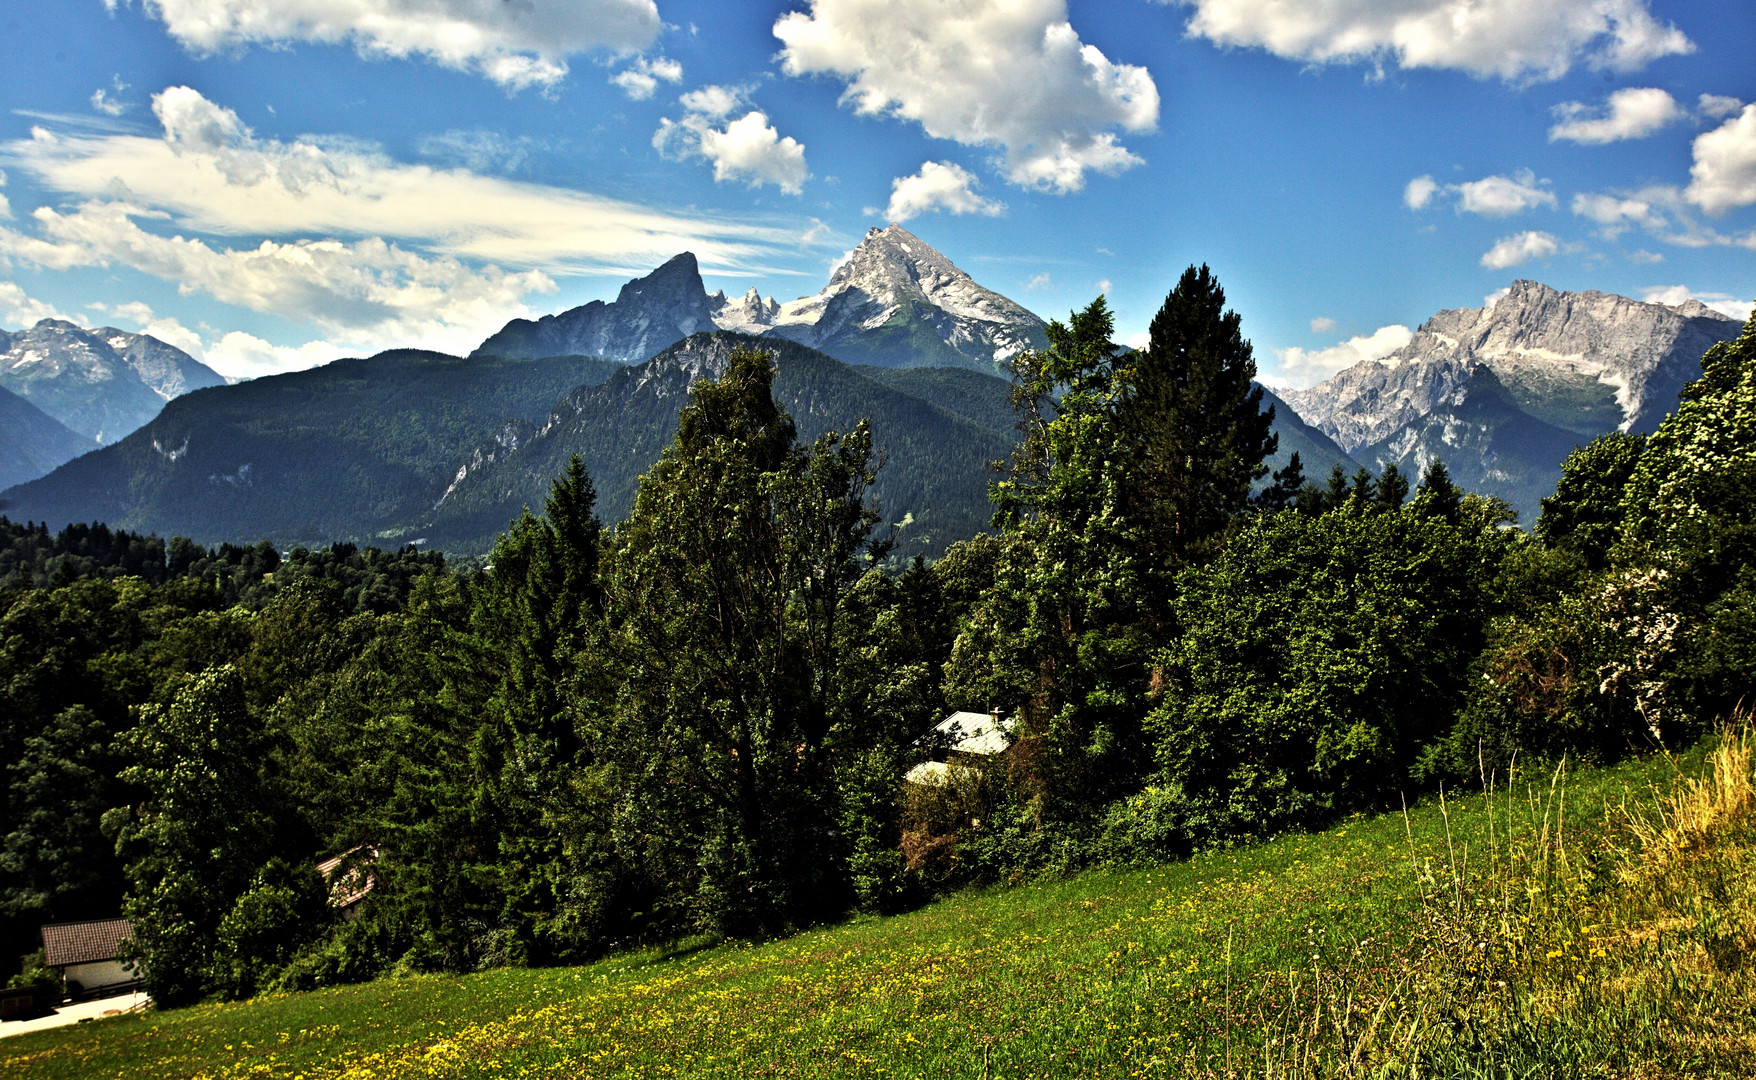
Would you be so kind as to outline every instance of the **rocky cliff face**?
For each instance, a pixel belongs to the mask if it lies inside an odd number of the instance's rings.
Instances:
[[[0,386],[24,398],[68,428],[102,445],[114,442],[156,417],[165,402],[194,389],[225,384],[222,377],[183,351],[150,336],[105,327],[89,330],[66,321],[47,319],[28,329],[9,334],[0,331]]]
[[[834,274],[822,292],[781,305],[769,335],[789,338],[846,361],[891,366],[964,366],[995,373],[1011,354],[1046,345],[1043,320],[1018,304],[982,286],[943,255],[897,224],[881,230],[873,228]]]
[[[1518,281],[1496,303],[1479,308],[1441,311],[1421,326],[1409,344],[1381,360],[1360,363],[1307,390],[1285,391],[1281,395],[1306,421],[1326,433],[1353,456],[1376,468],[1393,461],[1406,470],[1418,470],[1439,457],[1463,485],[1507,498],[1531,519],[1541,496],[1548,494],[1570,447],[1612,430],[1650,432],[1676,403],[1678,390],[1700,373],[1700,358],[1711,345],[1735,337],[1742,325],[1694,301],[1673,308],[1601,292],[1564,293],[1533,281]]]
[[[940,253],[899,226],[872,230],[821,291],[783,305],[752,288],[739,299],[705,291],[694,255],[684,252],[646,277],[627,283],[614,303],[594,302],[540,320],[513,320],[472,354],[523,358],[575,354],[596,356],[626,364],[638,364],[694,333],[718,329],[791,340],[818,349],[842,361],[893,367],[960,366],[993,373],[1018,350],[1046,345],[1043,321],[1027,309],[979,285]]]
[[[716,328],[714,309],[702,282],[696,257],[686,252],[671,259],[645,277],[626,283],[613,302],[594,301],[567,311],[535,320],[516,319],[484,342],[472,355],[529,358],[568,355],[592,356],[627,364],[639,363],[686,336]]]
[[[1408,345],[1379,361],[1361,363],[1312,388],[1282,395],[1307,421],[1329,433],[1348,450],[1379,441],[1456,393],[1477,364],[1491,369],[1515,407],[1550,424],[1590,438],[1613,429],[1648,432],[1675,406],[1678,390],[1699,373],[1699,358],[1712,344],[1735,337],[1742,324],[1693,301],[1677,307],[1646,303],[1604,292],[1561,292],[1535,281],[1517,281],[1497,303],[1481,308],[1442,311],[1423,324]]]

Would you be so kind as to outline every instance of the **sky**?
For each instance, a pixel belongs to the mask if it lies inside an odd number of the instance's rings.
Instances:
[[[1756,296],[1756,6],[1712,0],[724,0],[13,0],[0,9],[0,327],[18,329],[48,316],[154,334],[232,377],[254,377],[401,346],[465,353],[505,323],[604,298],[681,250],[696,253],[709,288],[790,298],[814,293],[869,228],[899,221],[988,287],[1052,319],[1106,294],[1122,339],[1136,343],[1185,266],[1210,264],[1242,319],[1266,382],[1301,387],[1399,346],[1437,310],[1480,306],[1519,277],[1671,304],[1693,297],[1742,319]]]

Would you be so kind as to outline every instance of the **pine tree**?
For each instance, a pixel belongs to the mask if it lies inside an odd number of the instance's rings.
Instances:
[[[1225,309],[1225,293],[1207,266],[1188,267],[1149,325],[1149,345],[1128,358],[1119,420],[1133,458],[1127,466],[1125,513],[1139,531],[1145,556],[1163,568],[1209,557],[1230,521],[1247,507],[1253,484],[1268,472],[1262,461],[1274,453],[1279,439],[1273,432],[1274,408],[1262,409],[1263,389],[1253,383],[1256,373],[1252,347],[1242,335],[1240,315]]]
[[[1305,486],[1303,467],[1298,453],[1294,452],[1290,457],[1288,465],[1272,474],[1273,483],[1257,495],[1257,503],[1267,512],[1277,512],[1297,505]]]
[[[1462,521],[1463,491],[1454,484],[1442,460],[1435,458],[1424,471],[1420,485],[1413,501],[1412,510],[1424,516],[1435,517],[1455,525]]]
[[[1389,462],[1385,466],[1377,482],[1377,501],[1387,510],[1396,511],[1401,509],[1409,493],[1409,482],[1395,462]]]

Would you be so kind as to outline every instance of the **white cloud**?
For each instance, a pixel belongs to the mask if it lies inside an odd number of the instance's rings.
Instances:
[[[904,222],[927,212],[942,211],[957,215],[972,213],[996,217],[1005,210],[1004,204],[978,195],[975,190],[980,185],[975,176],[955,163],[927,161],[914,175],[893,179],[892,194],[884,213],[888,221]]]
[[[1141,330],[1126,337],[1123,344],[1132,349],[1143,350],[1150,345],[1150,332],[1146,330]]]
[[[1335,331],[1337,324],[1335,319],[1324,316],[1311,318],[1309,326],[1312,333],[1329,333]]]
[[[476,270],[449,256],[424,257],[374,237],[347,243],[338,240],[264,241],[256,248],[216,249],[196,238],[159,236],[140,227],[135,218],[156,216],[120,202],[91,202],[67,214],[45,207],[33,212],[40,238],[0,227],[0,254],[50,269],[121,265],[177,285],[182,293],[203,293],[221,302],[317,326],[333,338],[362,349],[404,346],[466,352],[513,315],[529,314],[522,300],[529,294],[555,291],[552,280],[540,271],[507,273],[491,265]]]
[[[1365,361],[1381,359],[1408,344],[1413,338],[1413,332],[1404,325],[1391,325],[1380,328],[1368,336],[1356,336],[1336,345],[1321,350],[1307,350],[1297,346],[1273,350],[1279,362],[1278,369],[1279,386],[1312,386],[1338,372]]]
[[[29,327],[46,318],[66,320],[70,318],[51,305],[28,296],[15,282],[0,281],[0,326]]]
[[[1638,249],[1627,256],[1631,261],[1641,264],[1657,264],[1665,262],[1665,257],[1661,254],[1648,251],[1644,249]]]
[[[1688,248],[1735,246],[1756,250],[1756,231],[1735,235],[1723,234],[1705,225],[1696,217],[1683,189],[1669,185],[1655,185],[1635,191],[1576,194],[1572,203],[1573,213],[1597,222],[1599,235],[1612,242],[1633,227],[1638,227],[1662,242]]]
[[[557,273],[599,270],[617,273],[654,265],[689,249],[710,269],[748,271],[771,248],[796,244],[797,231],[702,215],[683,215],[567,189],[389,160],[372,150],[308,137],[288,142],[255,137],[234,113],[183,87],[172,87],[154,97],[154,111],[163,126],[163,138],[114,133],[59,135],[38,127],[31,138],[0,145],[0,161],[33,174],[41,188],[84,200],[122,197],[130,205],[166,215],[178,228],[222,236],[370,236],[407,242],[441,254]]]
[[[1735,97],[1702,93],[1698,99],[1698,111],[1702,116],[1713,119],[1722,119],[1739,112],[1743,107],[1743,102]]]
[[[1421,210],[1432,204],[1437,196],[1455,196],[1455,211],[1473,213],[1487,217],[1504,217],[1543,206],[1553,207],[1557,205],[1556,196],[1548,188],[1549,181],[1537,179],[1529,169],[1520,169],[1512,177],[1494,175],[1478,180],[1457,184],[1439,185],[1429,174],[1414,178],[1405,187],[1404,202],[1410,209]]]
[[[714,125],[745,105],[745,92],[740,88],[709,86],[680,95],[686,113],[679,122],[663,117],[651,143],[663,155],[681,159],[700,156],[713,163],[715,181],[747,181],[751,188],[770,182],[789,194],[801,194],[804,181],[810,177],[802,144],[790,136],[782,138],[765,113],[754,108],[719,128]]]
[[[90,99],[91,108],[112,117],[119,117],[131,107],[129,103],[116,100],[108,97],[108,92],[102,88],[95,90]]]
[[[1510,294],[1510,287],[1504,287],[1489,294],[1484,297],[1484,308],[1492,308],[1497,306],[1498,302]]]
[[[1108,279],[1100,279],[1096,284],[1096,288],[1100,294],[1107,295],[1113,291],[1113,287],[1112,282]]]
[[[1442,68],[1513,81],[1558,79],[1578,63],[1596,69],[1629,72],[1663,56],[1690,53],[1695,48],[1682,32],[1653,18],[1645,0],[1327,0],[1317,3],[1294,0],[1178,0],[1196,7],[1187,32],[1226,46],[1261,47],[1276,55],[1309,63],[1366,63],[1414,68]]]
[[[1554,194],[1542,187],[1548,181],[1538,181],[1529,170],[1521,170],[1512,177],[1494,175],[1479,180],[1451,186],[1447,189],[1458,193],[1457,210],[1495,218],[1505,217],[1542,206],[1555,207],[1557,201]]]
[[[1522,265],[1533,259],[1546,259],[1558,253],[1560,249],[1559,241],[1548,232],[1528,231],[1516,235],[1503,238],[1481,257],[1480,265],[1489,269],[1505,269]]]
[[[204,362],[221,375],[229,377],[255,377],[311,368],[345,356],[372,350],[350,350],[322,340],[315,340],[299,346],[276,346],[262,339],[241,331],[230,331],[206,350]]]
[[[886,115],[920,123],[929,136],[1000,149],[1001,166],[1011,183],[1028,188],[1063,193],[1081,190],[1088,170],[1112,175],[1142,162],[1118,141],[1114,129],[1144,133],[1157,128],[1159,92],[1145,67],[1114,63],[1094,46],[1083,44],[1067,19],[1066,0],[850,0],[809,0],[810,11],[785,14],[774,24],[785,71],[792,76],[827,74],[847,81],[843,100],[864,116]]]
[[[1431,175],[1422,175],[1409,181],[1404,190],[1404,202],[1410,209],[1417,210],[1425,208],[1440,188]]]
[[[1041,273],[1032,276],[1025,284],[1026,291],[1035,291],[1052,287],[1051,275],[1047,273]]]
[[[1721,127],[1698,136],[1693,143],[1694,161],[1691,170],[1691,182],[1683,193],[1685,198],[1711,215],[1720,215],[1730,209],[1756,203],[1756,104],[1744,106],[1738,115],[1726,121]]]
[[[1566,102],[1556,105],[1552,111],[1559,121],[1549,132],[1549,141],[1569,141],[1590,145],[1600,145],[1623,140],[1643,138],[1684,117],[1684,110],[1667,91],[1657,88],[1626,88],[1612,93],[1605,107],[1594,108],[1578,102]]]
[[[1683,285],[1649,287],[1643,291],[1642,298],[1645,302],[1673,306],[1678,306],[1692,299],[1699,301],[1709,308],[1743,321],[1749,321],[1753,308],[1752,302],[1724,293],[1694,291]]]
[[[631,66],[611,76],[609,81],[623,90],[630,99],[639,101],[651,98],[661,80],[674,84],[682,80],[683,70],[680,62],[662,57],[649,59],[642,57],[636,59]]]
[[[1573,198],[1572,211],[1597,223],[1600,227],[1599,232],[1605,239],[1614,240],[1631,226],[1637,226],[1654,231],[1664,229],[1668,223],[1649,200],[1596,193],[1579,193]]]
[[[568,74],[567,56],[599,48],[635,52],[651,45],[662,27],[654,0],[281,0],[142,0],[144,10],[163,20],[170,35],[197,55],[229,51],[251,44],[275,46],[294,42],[351,43],[362,56],[401,58],[419,54],[449,68],[474,71],[509,89],[555,84]]]

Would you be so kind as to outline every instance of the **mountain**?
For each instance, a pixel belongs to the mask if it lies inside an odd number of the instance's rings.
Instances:
[[[615,302],[594,301],[558,314],[534,320],[514,319],[475,350],[472,356],[501,356],[511,358],[534,358],[567,354],[593,356],[623,364],[640,363],[681,339],[694,333],[717,328],[694,254],[685,252],[672,258],[650,274],[624,284]]]
[[[600,516],[613,523],[627,514],[639,478],[673,438],[688,389],[697,378],[718,378],[735,348],[756,348],[774,355],[777,373],[773,391],[777,402],[792,414],[803,441],[829,430],[847,430],[866,417],[887,460],[872,494],[889,522],[898,523],[899,553],[940,554],[950,543],[986,529],[991,512],[986,495],[988,462],[1008,456],[1013,442],[1005,382],[969,371],[944,372],[927,386],[886,369],[857,369],[795,342],[721,331],[695,335],[670,347],[646,363],[617,370],[606,381],[565,394],[535,429],[519,433],[516,445],[479,448],[443,495],[423,532],[441,546],[459,550],[484,550],[523,506],[539,507],[552,479],[574,453],[582,456],[595,481]],[[909,391],[954,385],[945,408]],[[995,426],[1003,411],[1007,427]]]
[[[1381,360],[1362,362],[1309,389],[1280,392],[1303,419],[1335,440],[1343,450],[1377,467],[1394,460],[1405,469],[1423,469],[1435,457],[1443,458],[1459,484],[1506,498],[1532,519],[1541,496],[1549,493],[1571,446],[1612,430],[1650,432],[1675,404],[1679,390],[1700,373],[1700,357],[1713,344],[1736,337],[1742,324],[1693,301],[1677,307],[1646,303],[1603,292],[1561,292],[1535,281],[1517,281],[1498,301],[1480,308],[1441,311],[1421,325],[1408,345]]]
[[[1269,483],[1273,472],[1285,467],[1294,453],[1299,454],[1303,473],[1309,482],[1323,483],[1335,467],[1340,467],[1344,473],[1351,476],[1360,467],[1358,462],[1322,431],[1306,423],[1294,409],[1267,387],[1263,387],[1263,408],[1274,407],[1276,416],[1273,429],[1278,437],[1276,453],[1264,460],[1271,472],[1260,483]]]
[[[28,329],[12,333],[0,332],[0,386],[22,397],[70,429],[101,445],[115,442],[155,417],[168,401],[195,389],[223,385],[226,380],[185,352],[148,335],[129,333],[109,327],[88,330],[63,320],[45,319]]]
[[[0,492],[0,511],[13,519],[46,521],[56,528],[73,521],[102,521],[116,527],[190,537],[204,543],[267,538],[281,544],[412,539],[460,468],[482,442],[542,419],[555,399],[575,387],[605,378],[620,366],[589,357],[552,357],[539,360],[471,359],[399,349],[364,359],[343,359],[315,369],[197,390],[174,399],[149,424],[118,442],[71,461],[44,477]]]
[[[981,286],[934,249],[898,225],[873,230],[835,271],[824,290],[783,305],[752,290],[733,301],[722,291],[706,293],[694,254],[681,253],[648,275],[625,284],[614,302],[596,301],[536,320],[515,319],[476,349],[472,356],[538,357],[570,352],[635,365],[694,333],[719,329],[799,342],[848,363],[894,367],[953,366],[994,374],[1004,371],[1004,359],[1021,349],[1046,346],[1043,320],[1021,306]]]
[[[989,373],[1003,371],[1005,358],[1025,349],[1046,347],[1043,320],[1020,305],[978,284],[942,254],[894,223],[884,230],[873,228],[832,275],[829,284],[818,293],[779,306],[765,335],[798,341],[847,362],[893,367],[936,366],[965,367]]]
[[[94,447],[90,439],[72,431],[23,398],[5,389],[0,389],[0,489],[34,479]]]

